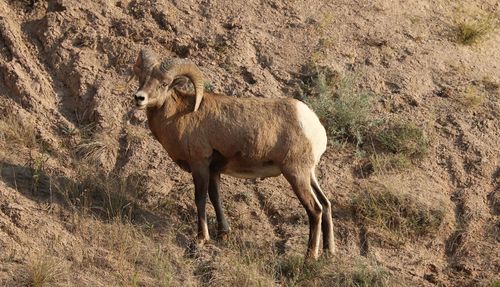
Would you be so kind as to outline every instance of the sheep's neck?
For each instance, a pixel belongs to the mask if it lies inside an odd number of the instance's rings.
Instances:
[[[150,123],[156,119],[156,118],[161,117],[165,119],[168,119],[177,113],[177,106],[175,100],[170,93],[166,93],[160,96],[154,105],[148,107],[146,112],[148,119]]]
[[[184,115],[191,113],[194,105],[194,97],[186,94],[172,92],[166,96],[162,104],[158,103],[157,105],[151,106],[146,109],[146,113],[148,121],[148,125],[155,138],[162,144],[169,154],[172,159],[178,159],[179,155],[172,151],[171,146],[175,146],[177,142],[175,139],[178,132],[179,122],[183,122]],[[164,135],[172,135],[172,137],[166,136]]]
[[[163,98],[159,99],[156,105],[147,108],[146,113],[148,119],[149,125],[153,133],[159,132],[162,127],[166,122],[173,121],[180,116],[191,112],[193,108],[194,102],[194,97],[177,91],[173,91],[164,94]]]
[[[162,133],[162,129],[165,127],[165,123],[175,114],[175,105],[171,104],[169,98],[171,97],[166,97],[165,99],[161,99],[161,103],[159,100],[156,105],[151,106],[147,107],[146,111],[146,115],[148,120],[148,125],[153,134],[156,139],[160,141],[160,137],[158,136]]]

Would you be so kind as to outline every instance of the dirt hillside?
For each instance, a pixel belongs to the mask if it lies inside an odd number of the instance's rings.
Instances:
[[[0,0],[0,286],[500,286],[500,55],[499,2],[494,0],[455,1],[439,0],[313,1],[255,0],[237,1],[55,0]],[[132,110],[131,100],[138,83],[125,84],[140,49],[149,47],[163,57],[189,58],[201,68],[206,78],[205,89],[235,97],[288,97],[301,99],[316,109],[332,137],[317,172],[321,184],[332,204],[337,256],[303,265],[308,229],[307,216],[283,177],[260,180],[241,180],[223,176],[222,199],[233,232],[226,241],[215,238],[216,224],[213,208],[209,205],[209,225],[213,240],[200,250],[193,247],[196,219],[192,177],[176,166],[149,133],[144,112]]]

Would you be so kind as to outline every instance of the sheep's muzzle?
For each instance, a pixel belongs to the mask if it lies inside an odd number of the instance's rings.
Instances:
[[[134,96],[135,105],[137,109],[143,109],[146,107],[148,98],[146,93],[142,91],[138,91]]]

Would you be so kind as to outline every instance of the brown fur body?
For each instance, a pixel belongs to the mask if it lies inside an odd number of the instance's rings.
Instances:
[[[297,117],[295,100],[289,99],[271,99],[235,98],[217,94],[205,93],[200,109],[195,113],[191,113],[194,96],[174,90],[175,95],[167,97],[163,106],[147,108],[148,123],[152,132],[174,161],[186,163],[209,158],[216,152],[223,157],[224,165],[220,167],[222,173],[227,173],[231,175],[239,174],[243,177],[252,178],[252,173],[256,168],[267,166],[280,168],[285,165],[293,165],[294,160],[306,165],[314,165],[311,155],[311,147],[304,134]],[[186,105],[177,105],[176,100],[186,102]],[[185,169],[190,166],[186,164],[179,165]],[[253,177],[267,177],[263,173]],[[278,176],[280,172],[267,176]]]

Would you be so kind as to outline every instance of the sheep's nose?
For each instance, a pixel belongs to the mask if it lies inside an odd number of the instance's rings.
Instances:
[[[141,94],[135,94],[134,97],[135,100],[139,102],[144,101],[145,99],[145,97]]]

